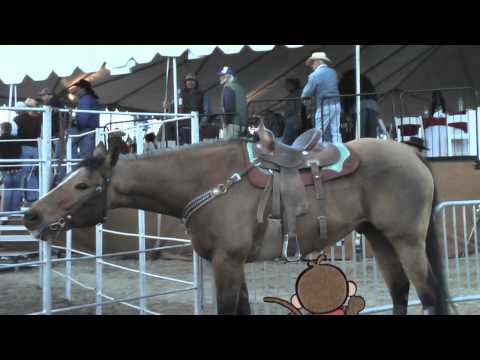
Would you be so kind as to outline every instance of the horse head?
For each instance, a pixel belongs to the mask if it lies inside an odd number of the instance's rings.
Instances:
[[[95,225],[104,221],[107,212],[110,206],[111,192],[110,183],[114,168],[119,158],[119,147],[115,146],[108,152],[102,143],[96,147],[92,158],[82,161],[76,170],[68,174],[62,182],[35,203],[31,207],[24,215],[24,223],[27,229],[37,238],[45,240],[50,236],[55,235],[72,228],[81,228]]]

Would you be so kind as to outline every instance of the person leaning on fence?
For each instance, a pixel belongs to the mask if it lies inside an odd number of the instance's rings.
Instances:
[[[223,67],[221,71],[217,74],[220,78],[220,82],[223,86],[221,98],[221,105],[224,115],[224,139],[239,138],[242,133],[242,129],[247,129],[247,106],[245,92],[242,86],[238,82],[234,76],[234,71],[229,67]]]
[[[71,86],[71,92],[78,97],[78,110],[99,110],[98,97],[92,88],[91,83],[83,79]],[[92,157],[95,146],[95,132],[87,135],[72,138],[72,154],[73,158],[86,159]],[[99,114],[89,113],[76,113],[75,122],[75,126],[69,130],[69,135],[79,135],[91,132],[99,126]]]
[[[361,111],[360,115],[361,121],[360,128],[361,138],[377,138],[379,125],[378,119],[380,112],[380,108],[378,102],[378,98],[376,94],[376,89],[373,84],[367,76],[361,74],[360,81],[362,93],[369,94],[361,97]],[[352,95],[356,93],[356,69],[351,69],[343,74],[339,84],[340,93],[343,95]],[[357,115],[356,102],[357,98],[354,96],[347,96],[342,98],[342,107],[350,123],[352,123],[352,128],[353,138],[355,138],[356,120]]]
[[[303,98],[313,97],[315,102],[316,109],[315,116],[315,125],[316,129],[322,132],[324,142],[342,143],[342,137],[340,129],[341,106],[339,97],[338,80],[336,71],[328,65],[331,61],[324,52],[314,53],[305,63],[315,71],[309,76],[308,82],[303,90],[302,95]]]
[[[54,149],[55,159],[60,159],[61,145],[60,136],[60,122],[62,118],[61,113],[57,110],[60,108],[64,108],[65,104],[61,101],[59,97],[52,91],[48,88],[43,88],[38,95],[43,105],[52,107],[52,133],[51,135],[52,139],[59,139],[57,140],[52,140],[52,144]],[[68,128],[68,124],[65,123],[63,128],[65,133],[65,128]],[[62,136],[64,136],[63,132]]]
[[[38,150],[38,140],[41,136],[42,120],[42,115],[40,112],[28,111],[29,112],[24,111],[14,118],[14,121],[17,125],[18,130],[17,139],[31,139],[31,141],[20,142],[22,151],[21,156],[22,159],[38,159],[39,155]],[[38,190],[38,166],[26,166],[22,168],[22,188],[33,190]],[[24,198],[26,202],[25,206],[38,200],[38,191],[25,191]],[[33,108],[39,107],[37,101],[31,98],[27,98],[24,103],[25,103],[26,107]]]
[[[432,92],[432,101],[430,111],[430,116],[433,118],[443,118],[447,116],[447,111],[446,102],[442,92],[437,90]]]
[[[204,93],[200,88],[199,82],[195,74],[191,73],[186,75],[184,82],[184,86],[181,91],[180,96],[182,103],[180,110],[181,113],[190,114],[196,112],[203,115],[207,112],[205,100],[206,100]],[[179,121],[179,129],[180,145],[191,143],[191,125],[190,120]]]
[[[285,80],[285,87],[288,93],[286,97],[288,99],[293,99],[289,101],[285,101],[284,107],[285,127],[283,135],[283,144],[292,145],[295,140],[300,134],[302,132],[303,122],[303,110],[302,112],[303,105],[300,99],[302,93],[302,89],[299,80],[294,78],[289,78]]]
[[[21,207],[22,196],[22,192],[18,190],[7,190],[10,189],[17,189],[22,187],[22,168],[13,163],[9,163],[10,166],[0,167],[3,177],[3,182],[5,191],[4,192],[4,206],[3,211],[19,211]],[[0,123],[0,159],[20,159],[22,150],[19,142],[4,142],[4,140],[11,140],[17,138],[11,135],[12,129],[12,124],[8,122]]]

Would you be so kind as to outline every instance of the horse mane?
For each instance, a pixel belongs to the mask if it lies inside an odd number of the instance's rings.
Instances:
[[[127,160],[135,160],[146,159],[160,156],[175,152],[176,153],[182,153],[194,149],[201,149],[219,146],[234,144],[240,144],[245,140],[237,139],[231,139],[229,140],[221,140],[216,142],[206,143],[201,143],[181,146],[174,149],[166,148],[155,150],[150,151],[143,154],[120,154],[120,159]],[[101,169],[104,163],[104,159],[100,158],[92,157],[87,159],[83,160],[78,164],[78,168],[83,167],[90,171],[95,171]]]
[[[104,159],[99,158],[95,157],[92,157],[87,159],[83,160],[79,163],[78,168],[84,167],[88,170],[93,172],[94,171],[101,169],[104,163]]]
[[[163,148],[155,150],[150,151],[143,154],[124,154],[120,155],[120,159],[127,160],[135,160],[146,159],[154,157],[158,157],[175,152],[175,153],[180,154],[190,150],[198,150],[202,149],[228,145],[233,144],[240,144],[244,140],[234,139],[228,140],[220,140],[216,142],[201,143],[185,145],[173,149],[171,148]]]

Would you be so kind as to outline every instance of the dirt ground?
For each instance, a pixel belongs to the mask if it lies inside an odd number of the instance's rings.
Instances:
[[[273,296],[289,299],[293,292],[296,278],[305,267],[305,264],[283,264],[274,262],[247,265],[247,275],[253,313],[260,315],[280,315],[285,314],[284,310],[275,306],[262,303],[263,296]],[[16,271],[6,270],[0,271],[0,314],[27,314],[41,311],[42,292],[39,286],[39,269],[30,267]],[[381,277],[372,261],[354,264],[346,261],[337,263],[346,273],[349,278],[356,281],[359,286],[359,294],[365,298],[369,308],[389,304],[390,300]],[[459,263],[450,262],[449,267],[450,291],[453,296],[480,294],[478,264],[473,258],[467,262],[462,259]],[[139,275],[104,265],[104,293],[112,297],[118,298],[138,296]],[[149,310],[166,315],[193,315],[194,291],[188,291],[147,299],[147,305]],[[172,260],[147,260],[147,271],[164,276],[178,278],[185,281],[192,281],[192,263],[188,261]],[[75,279],[84,283],[91,288],[95,288],[95,264],[93,260],[73,262],[73,275]],[[65,298],[65,279],[54,273],[52,277],[52,293],[53,309],[70,306]],[[146,278],[146,294],[188,287],[189,285],[175,283],[165,280]],[[81,305],[95,302],[95,292],[72,283],[72,305]],[[211,270],[207,263],[204,268],[205,314],[214,314]],[[103,315],[134,315],[139,313],[138,309],[133,309],[121,304],[103,306]],[[456,305],[459,314],[468,315],[480,315],[480,302],[467,302]],[[95,307],[85,309],[72,310],[61,314],[70,315],[95,314]],[[137,260],[111,260],[116,264],[133,268],[138,268]],[[65,272],[65,264],[54,264],[53,271]],[[420,314],[420,307],[411,307],[410,314]],[[138,300],[131,303],[138,305]],[[414,292],[410,298],[415,298]]]

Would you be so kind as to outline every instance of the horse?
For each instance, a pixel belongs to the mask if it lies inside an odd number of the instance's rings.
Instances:
[[[155,151],[140,155],[120,155],[117,146],[107,150],[103,143],[97,146],[91,159],[85,160],[57,186],[35,203],[24,215],[24,224],[37,239],[48,240],[69,229],[93,226],[104,221],[109,209],[122,208],[140,209],[183,219],[184,209],[192,200],[218,184],[229,184],[220,188],[213,200],[192,215],[187,228],[191,235],[193,248],[201,257],[212,264],[216,289],[218,314],[251,314],[244,267],[248,263],[278,259],[282,251],[282,240],[264,241],[265,225],[257,222],[257,206],[263,190],[254,186],[243,176],[237,176],[235,183],[228,179],[246,166],[244,155],[245,138],[205,144],[188,145],[171,151]],[[359,168],[352,174],[324,184],[327,203],[328,233],[326,242],[320,244],[318,223],[313,210],[297,219],[297,231],[301,253],[308,254],[321,251],[354,231],[365,234],[371,246],[391,296],[394,315],[406,315],[411,282],[415,288],[423,306],[424,314],[448,314],[448,299],[440,249],[436,236],[433,214],[436,203],[436,192],[434,178],[426,161],[409,146],[388,140],[362,139],[345,144],[362,160]],[[318,209],[313,187],[306,187],[310,209]],[[262,145],[275,146],[274,140],[268,134],[259,137]]]

